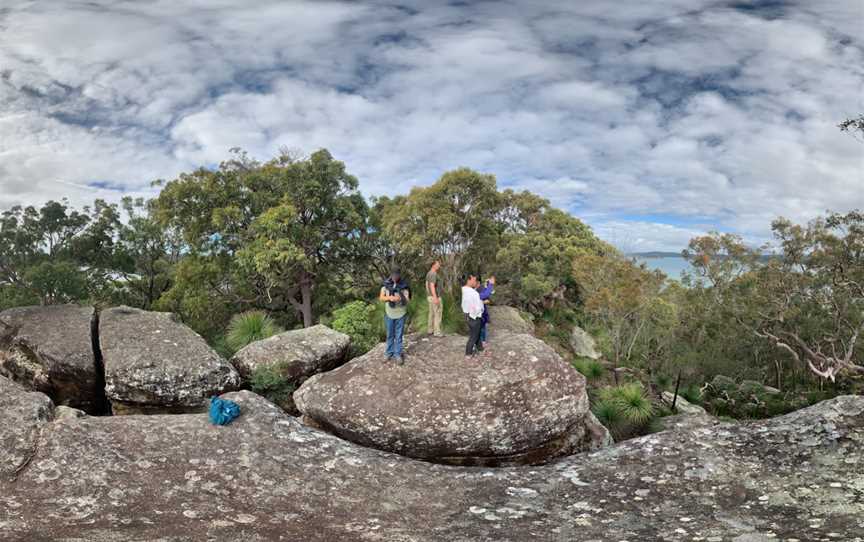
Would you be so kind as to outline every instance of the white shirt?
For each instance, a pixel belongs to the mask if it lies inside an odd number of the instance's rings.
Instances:
[[[484,305],[480,298],[479,293],[474,289],[463,285],[462,290],[462,310],[472,319],[481,317],[484,309]]]

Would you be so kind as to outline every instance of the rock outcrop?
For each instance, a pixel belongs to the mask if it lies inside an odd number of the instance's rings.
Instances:
[[[657,433],[544,466],[501,469],[451,467],[423,462],[361,447],[303,425],[250,391],[225,395],[240,404],[243,414],[228,427],[210,426],[206,414],[84,418],[41,423],[38,445],[14,482],[4,477],[0,483],[0,540],[17,541],[101,542],[214,540],[241,541],[302,540],[306,542],[377,541],[517,542],[630,541],[864,541],[864,397],[844,396],[783,417],[744,425],[717,422]],[[11,414],[3,409],[0,418],[5,422]]]
[[[465,360],[465,336],[448,336],[438,339],[408,339],[405,366],[384,360],[384,344],[338,369],[311,377],[293,396],[299,410],[314,423],[350,441],[420,459],[462,465],[498,465],[533,464],[578,451],[598,448],[611,442],[608,433],[590,413],[584,377],[541,340],[524,334],[499,336],[493,343],[491,356]]]
[[[677,397],[671,392],[667,391],[663,391],[661,395],[662,401],[671,407],[674,401],[675,408],[680,414],[697,415],[706,415],[707,413],[704,408],[696,404],[691,403],[679,395]]]
[[[571,332],[569,342],[572,350],[577,357],[583,357],[598,360],[601,356],[597,349],[594,338],[587,332],[580,327],[574,326]]]
[[[312,375],[333,369],[345,361],[350,344],[349,336],[319,324],[308,328],[284,332],[260,341],[256,341],[240,350],[232,357],[231,362],[243,378],[248,380],[257,369],[264,368],[277,368],[283,379],[297,387]],[[280,405],[292,412],[292,405]]]
[[[0,480],[4,481],[14,479],[21,470],[26,467],[35,453],[41,426],[47,421],[51,420],[54,406],[50,399],[42,393],[30,391],[11,380],[0,375],[0,452]]]
[[[75,305],[56,305],[13,308],[0,313],[0,373],[15,380],[30,389],[47,393],[57,405],[66,405],[92,412],[105,409],[101,375],[93,347],[92,330],[95,320],[95,308]]]
[[[116,307],[102,312],[100,316],[99,337],[105,372],[105,391],[115,414],[196,412],[205,410],[208,397],[239,388],[240,377],[234,368],[208,345],[198,334],[178,321],[171,313],[150,312],[128,307]]]
[[[502,335],[523,333],[528,334],[534,334],[535,330],[533,324],[525,319],[516,308],[502,305],[490,305],[488,308],[489,312],[490,322],[488,329],[490,338],[495,338]]]

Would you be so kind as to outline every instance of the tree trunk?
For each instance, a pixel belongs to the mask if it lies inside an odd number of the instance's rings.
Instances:
[[[310,277],[304,273],[300,286],[301,299],[300,310],[303,320],[304,327],[306,328],[314,326],[312,308],[312,282]]]

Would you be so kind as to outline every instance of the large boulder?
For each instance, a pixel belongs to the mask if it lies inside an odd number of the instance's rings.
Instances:
[[[17,381],[28,388],[46,393],[59,405],[66,405],[97,413],[105,408],[101,374],[93,346],[92,331],[95,320],[95,308],[75,305],[16,307],[0,313],[0,373]]]
[[[350,344],[350,336],[320,324],[307,328],[287,331],[250,344],[239,351],[232,357],[231,362],[244,379],[249,379],[255,371],[261,368],[279,367],[282,374],[286,379],[298,384],[312,375],[332,369],[344,361]]]
[[[181,323],[170,313],[152,312],[126,307],[118,307],[102,311],[99,322],[99,337],[105,372],[105,391],[115,414],[202,412],[207,406],[207,398],[240,387],[240,377],[234,368],[208,345],[197,333]]]
[[[54,406],[50,399],[43,393],[31,391],[0,375],[0,451],[0,480],[6,481],[15,478],[19,472],[25,468],[36,452],[41,425],[52,419]]]
[[[682,414],[695,415],[706,415],[707,413],[705,409],[699,405],[691,403],[681,396],[668,391],[663,391],[661,397],[664,402],[671,407],[674,404],[676,411]]]
[[[496,338],[499,336],[510,334],[534,334],[534,325],[530,322],[523,318],[518,309],[509,306],[499,305],[492,305],[488,306],[490,322],[488,328],[490,338]]]
[[[0,541],[51,540],[61,542],[189,541],[194,540],[244,541],[299,540],[310,542],[372,541],[433,542],[503,541],[715,541],[864,540],[864,472],[864,397],[844,396],[786,416],[745,425],[717,422],[651,434],[591,453],[569,457],[550,465],[499,469],[453,467],[422,462],[358,446],[305,426],[249,391],[226,395],[241,405],[242,415],[227,427],[209,425],[206,414],[166,416],[90,417],[42,424],[39,444],[14,481],[0,478]]]
[[[587,332],[578,326],[574,326],[571,332],[569,341],[571,348],[576,356],[593,359],[600,359],[601,355],[596,346],[594,338]]]
[[[294,395],[298,409],[314,423],[344,438],[364,445],[421,459],[452,464],[489,465],[533,464],[581,450],[594,449],[611,443],[608,433],[591,414],[583,376],[560,358],[551,347],[530,335],[503,335],[495,340],[491,357],[465,360],[465,336],[448,336],[438,339],[410,339],[407,344],[407,363],[401,367],[384,360],[384,344],[338,369],[314,376],[305,382]]]

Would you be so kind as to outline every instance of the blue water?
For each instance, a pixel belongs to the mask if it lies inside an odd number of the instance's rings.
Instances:
[[[653,258],[633,257],[639,263],[644,263],[650,269],[657,269],[663,272],[671,279],[679,280],[682,271],[691,269],[689,262],[682,257],[665,257]]]

